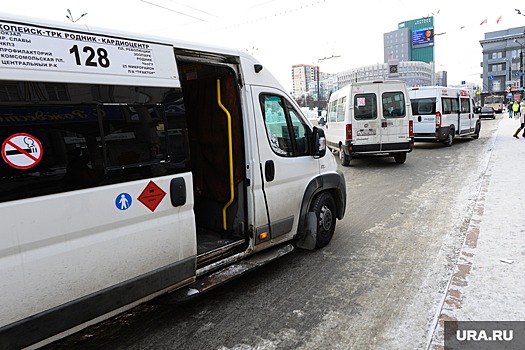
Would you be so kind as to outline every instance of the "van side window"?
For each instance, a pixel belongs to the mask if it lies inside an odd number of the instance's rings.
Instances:
[[[356,94],[354,97],[354,116],[356,120],[360,120],[375,119],[377,118],[377,98],[375,94],[371,93],[367,93],[365,94]]]
[[[164,116],[164,105],[123,105],[99,105],[98,107],[102,122],[104,159],[106,166],[105,171],[129,169],[129,173],[134,172],[130,169],[141,167],[141,172],[150,167],[151,176],[161,176],[166,174],[165,169],[153,165],[172,162],[172,167],[181,160],[185,160],[189,153],[184,149],[182,140],[183,136],[181,130],[174,129],[168,130]],[[168,153],[168,149],[178,147],[180,151],[178,155]]]
[[[436,99],[434,98],[423,98],[421,99],[412,99],[411,101],[412,111],[413,115],[435,115],[436,111]]]
[[[299,114],[290,103],[280,96],[262,94],[260,100],[269,142],[272,149],[275,153],[281,156],[292,157],[309,155],[307,126],[302,121]]]
[[[382,102],[383,114],[384,118],[401,118],[406,115],[405,106],[405,98],[403,92],[399,91],[397,92],[386,92],[382,94]]]
[[[330,103],[328,109],[328,121],[331,122],[336,122],[337,118],[337,101],[335,100],[331,102]]]
[[[345,96],[337,100],[337,121],[340,122],[344,121],[345,120],[346,108],[346,96]]]
[[[448,114],[457,113],[459,110],[459,106],[458,99],[456,98],[449,98],[445,97],[443,98],[442,99],[442,106],[443,110],[442,113],[444,114]]]
[[[463,98],[461,100],[460,98],[461,109],[461,113],[470,113],[470,108],[469,99]]]
[[[14,135],[20,133],[27,134],[41,143],[42,157],[38,163],[27,169],[18,168],[0,160],[0,202],[34,197],[76,190],[189,171],[190,164],[185,111],[180,89],[128,86],[115,86],[88,84],[60,84],[54,89],[50,83],[28,82],[8,82],[0,84],[0,89],[8,93],[10,99],[4,100],[0,112],[0,142],[4,142]],[[32,101],[31,87],[45,92],[33,96],[40,99],[38,104]],[[149,98],[148,104],[143,104],[143,95]],[[179,106],[177,112],[172,111],[174,106]]]

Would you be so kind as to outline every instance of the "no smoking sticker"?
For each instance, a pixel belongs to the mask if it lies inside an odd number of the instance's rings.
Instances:
[[[28,169],[33,167],[39,163],[42,158],[43,152],[42,145],[39,140],[31,135],[24,133],[18,133],[8,137],[3,143],[1,151],[4,161],[14,168],[21,169]]]

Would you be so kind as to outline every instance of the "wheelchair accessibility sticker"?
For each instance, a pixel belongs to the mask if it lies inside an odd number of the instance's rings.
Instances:
[[[132,199],[130,195],[127,193],[121,193],[116,197],[115,202],[117,209],[122,210],[128,210],[132,203]]]

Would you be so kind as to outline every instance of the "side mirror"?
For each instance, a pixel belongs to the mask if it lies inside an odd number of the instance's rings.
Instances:
[[[313,128],[312,147],[312,155],[316,158],[321,158],[325,156],[326,152],[326,140],[324,130],[323,130],[319,128],[315,127]]]

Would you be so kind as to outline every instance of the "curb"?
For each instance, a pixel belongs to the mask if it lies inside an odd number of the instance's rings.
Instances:
[[[445,321],[458,321],[456,315],[456,310],[461,309],[464,295],[464,288],[468,286],[468,278],[470,274],[477,244],[479,236],[481,223],[483,218],[486,196],[491,180],[490,170],[494,165],[494,161],[493,154],[503,119],[498,122],[498,127],[495,133],[492,137],[492,143],[489,150],[488,160],[485,168],[482,173],[475,204],[472,211],[464,241],[457,258],[453,272],[449,279],[447,288],[442,301],[440,309],[436,316],[432,334],[427,350],[444,350],[444,325]]]

